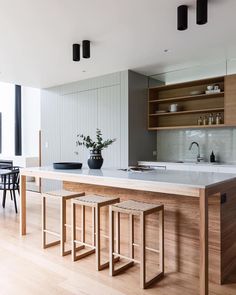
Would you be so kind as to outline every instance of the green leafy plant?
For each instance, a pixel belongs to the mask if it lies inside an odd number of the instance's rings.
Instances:
[[[115,139],[111,139],[103,140],[102,135],[102,133],[100,129],[97,129],[96,132],[96,141],[92,140],[90,136],[85,136],[82,134],[78,134],[77,137],[76,146],[84,146],[89,149],[93,150],[100,151],[106,148],[114,142],[117,140]],[[77,151],[76,154],[78,154]]]

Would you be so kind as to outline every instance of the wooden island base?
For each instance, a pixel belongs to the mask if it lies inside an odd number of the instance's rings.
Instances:
[[[94,193],[106,196],[114,196],[118,197],[122,200],[132,199],[147,202],[164,204],[165,208],[165,235],[164,239],[165,251],[165,272],[171,273],[178,272],[192,275],[198,277],[199,275],[199,202],[198,198],[185,196],[146,192],[124,189],[93,185],[65,182],[63,188],[76,191],[83,191],[87,193]],[[236,268],[236,193],[229,189],[227,192],[227,199],[218,195],[209,198],[209,280],[214,283],[221,284],[225,283],[229,277],[233,274]],[[149,247],[155,248],[158,241],[158,225],[155,218],[151,217],[147,224],[147,242]],[[123,215],[121,225],[121,238],[123,242],[123,251],[126,251],[125,245],[128,240],[128,224]],[[139,227],[138,223],[135,221],[136,235],[138,237]],[[149,261],[158,261],[158,257],[154,259],[149,255]],[[87,213],[88,224],[90,224],[90,212]],[[106,227],[108,230],[108,218],[106,218]],[[136,239],[138,245],[138,238]]]

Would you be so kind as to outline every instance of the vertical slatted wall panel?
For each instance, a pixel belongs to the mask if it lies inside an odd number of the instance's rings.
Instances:
[[[98,90],[98,126],[102,131],[103,135],[105,139],[110,138],[115,138],[118,140],[106,149],[103,150],[104,167],[113,167],[120,168],[121,164],[121,152],[120,148],[121,142],[121,108],[120,85],[115,85],[117,86],[105,87]]]
[[[79,158],[75,154],[76,146],[75,148],[76,134],[81,133],[88,134],[94,137],[97,126],[102,129],[105,137],[117,137],[119,141],[103,153],[105,160],[104,167],[127,167],[128,163],[128,71],[125,71],[112,74],[46,89],[41,92],[42,101],[41,106],[42,146],[42,166],[52,165],[53,162],[60,161],[81,160],[86,167],[89,153],[86,148],[79,148]]]

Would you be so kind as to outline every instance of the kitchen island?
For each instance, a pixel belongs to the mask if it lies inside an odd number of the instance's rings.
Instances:
[[[196,276],[199,272],[200,283],[199,294],[208,294],[208,283],[209,279],[215,282],[223,283],[236,267],[236,239],[236,223],[235,219],[236,209],[236,176],[232,174],[224,174],[216,173],[161,170],[145,172],[129,172],[113,169],[91,170],[86,169],[80,170],[55,170],[51,167],[43,167],[39,168],[26,168],[21,170],[21,234],[26,235],[26,177],[30,176],[63,181],[65,188],[73,190],[82,190],[88,193],[99,193],[105,195],[120,196],[121,200],[128,199],[134,199],[146,202],[161,203],[165,205],[165,258],[167,271],[177,271],[191,274]],[[151,222],[150,227],[157,226]],[[210,259],[210,268],[207,264]]]

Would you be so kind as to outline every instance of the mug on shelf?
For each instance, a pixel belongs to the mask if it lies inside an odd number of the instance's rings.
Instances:
[[[177,112],[179,109],[179,105],[177,104],[171,104],[169,107],[169,111],[172,112]]]

